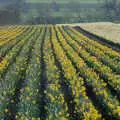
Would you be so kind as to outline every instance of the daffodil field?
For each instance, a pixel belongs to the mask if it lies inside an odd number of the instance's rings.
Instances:
[[[31,26],[30,25],[26,26],[12,26],[0,27],[0,120],[120,120],[120,52],[106,46],[85,36],[73,28],[69,26],[38,25]]]

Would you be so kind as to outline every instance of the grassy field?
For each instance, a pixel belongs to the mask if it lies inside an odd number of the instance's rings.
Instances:
[[[120,33],[119,35],[120,31],[120,24],[116,24],[109,22],[99,22],[95,23],[83,23],[79,24],[81,23],[71,24],[71,26],[79,26],[88,31],[94,34],[107,39],[112,41],[116,43],[120,43]],[[70,25],[69,23],[68,25]]]
[[[91,23],[89,24],[81,24],[80,26],[84,29],[99,36],[103,37],[114,42],[119,43],[120,43],[120,33],[119,35],[120,31],[120,26],[118,24],[110,23]]]
[[[120,52],[117,52],[108,47],[97,42],[85,36],[73,28],[69,26],[38,25],[34,26],[12,26],[0,27],[0,83],[0,120],[6,119],[17,120],[84,120],[101,120],[105,119],[120,120]]]

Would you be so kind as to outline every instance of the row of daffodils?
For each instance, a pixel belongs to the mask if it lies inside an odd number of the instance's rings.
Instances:
[[[83,60],[84,58],[84,60],[87,64],[88,66],[92,68],[92,69],[98,73],[99,73],[99,76],[103,79],[104,79],[105,82],[109,85],[115,90],[116,90],[116,94],[117,92],[119,97],[120,97],[119,95],[120,91],[120,84],[119,79],[120,81],[120,75],[117,74],[113,72],[111,68],[110,67],[105,65],[98,59],[97,58],[96,56],[93,56],[82,47],[77,44],[77,42],[72,39],[64,30],[65,29],[60,28],[62,32],[67,39],[68,37],[67,42],[70,46],[71,44],[71,46],[78,54]],[[71,32],[68,34],[72,35],[73,33]]]
[[[91,54],[95,56],[103,63],[110,67],[112,70],[118,74],[120,74],[120,53],[113,50],[112,49],[100,44],[99,43],[88,38],[82,34],[72,28],[69,29],[71,30],[75,33],[71,35],[73,36],[72,37],[77,41],[79,45],[83,47]],[[77,38],[82,38],[78,40],[80,41],[78,41]]]
[[[101,120],[108,119],[119,120],[120,118],[120,53],[113,50],[93,40],[88,38],[71,27],[67,27],[48,25],[37,25],[35,26],[18,26],[0,27],[0,120],[10,119],[15,120]]]
[[[16,40],[18,36],[18,37],[21,36],[22,33],[25,32],[25,27],[21,26],[12,27],[12,28],[11,27],[6,30],[4,30],[0,32],[0,48],[6,44],[10,43],[12,41]],[[11,29],[10,28],[11,28]]]

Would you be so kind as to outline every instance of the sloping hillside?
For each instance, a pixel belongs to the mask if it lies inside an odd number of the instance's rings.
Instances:
[[[99,36],[107,39],[112,41],[116,43],[120,43],[120,33],[119,35],[120,31],[120,24],[116,24],[111,22],[97,22],[95,23],[81,23],[67,24],[63,24],[66,26],[67,25],[75,27],[75,26],[79,26],[85,30],[87,30],[89,32]]]
[[[120,26],[118,24],[110,23],[89,23],[87,24],[80,24],[81,27],[86,30],[90,32],[105,38],[114,42],[119,43],[120,43],[120,33],[119,35],[120,31]]]

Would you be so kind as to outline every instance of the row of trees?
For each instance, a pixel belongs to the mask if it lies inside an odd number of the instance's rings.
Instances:
[[[59,17],[52,16],[53,9],[55,11],[53,12],[58,12],[60,9],[60,5],[54,0],[53,0],[51,4],[50,3],[43,6],[39,6],[36,9],[37,16],[35,16],[28,11],[29,12],[25,14],[29,14],[30,16],[31,17],[27,18],[25,23],[28,24],[36,24],[45,23],[43,24],[52,23],[54,24],[59,23],[65,23],[70,21],[70,19],[74,19],[76,21],[74,22],[79,22],[83,21],[84,23],[84,18],[82,18],[83,12],[77,3],[77,1],[71,2],[68,4],[71,9],[75,14],[76,12],[76,17],[72,18],[70,11],[69,9],[69,11],[65,13],[64,11],[63,16],[57,16]],[[2,12],[0,12],[0,23],[7,24],[13,24],[13,23],[17,24],[21,23],[21,14],[23,7],[24,9],[25,3],[24,5],[25,0],[14,0],[14,3],[13,3],[6,7],[6,11]],[[119,20],[120,16],[120,1],[116,0],[104,0],[104,3],[101,3],[100,0],[98,0],[98,4],[101,4],[101,9],[104,9],[105,13],[104,17],[105,16],[110,19],[113,19],[113,17],[118,18]],[[85,18],[90,20],[90,18],[89,16]],[[76,20],[78,19],[79,21]],[[24,19],[23,17],[22,19]]]
[[[120,2],[117,0],[105,0],[104,2],[104,6],[106,14],[110,19],[111,15],[111,14],[115,14],[115,16],[120,18]]]
[[[13,2],[11,1],[12,2],[8,4],[4,9],[5,10],[1,10],[0,13],[0,24],[18,24],[20,22],[20,18],[21,10],[23,4],[23,0],[14,0]]]

